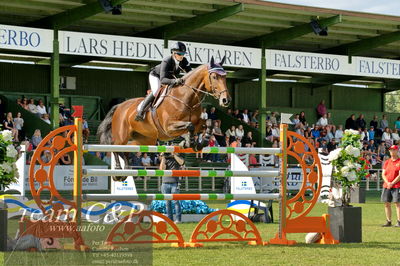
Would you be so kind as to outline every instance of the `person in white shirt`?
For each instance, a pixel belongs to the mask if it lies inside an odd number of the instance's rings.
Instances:
[[[243,125],[239,125],[235,132],[236,134],[237,139],[238,137],[243,138],[244,134],[244,132]]]
[[[151,161],[150,157],[148,157],[147,153],[143,153],[143,155],[141,161],[143,166],[149,166],[151,165]]]
[[[250,119],[248,114],[248,110],[246,109],[245,109],[242,114],[243,119],[241,120],[244,122],[248,124],[250,123]]]
[[[385,142],[387,146],[391,146],[393,144],[390,130],[388,127],[386,127],[382,135],[382,139],[381,137],[382,142]]]
[[[397,129],[395,129],[391,132],[393,132],[392,134],[392,138],[394,142],[394,144],[398,145],[397,144],[400,139],[400,137],[397,131]]]
[[[205,109],[204,107],[200,117],[201,119],[206,120],[208,119],[208,115],[206,107]]]
[[[39,103],[37,106],[37,113],[41,115],[43,115],[47,114],[46,107],[44,105],[42,100],[40,98]]]
[[[335,140],[336,138],[339,142],[343,136],[343,125],[339,125],[338,129],[335,131]]]
[[[279,127],[278,129],[277,124],[273,124],[272,127],[271,132],[272,130],[272,135],[274,140],[278,140],[279,141],[280,136]]]
[[[320,126],[327,126],[328,124],[327,114],[325,114],[317,121],[317,125]]]
[[[28,105],[28,110],[32,113],[37,114],[37,107],[34,102],[34,99],[32,98],[28,101],[30,101]]]
[[[51,122],[49,118],[49,115],[47,114],[43,114],[42,119],[43,121],[49,124],[51,124]]]

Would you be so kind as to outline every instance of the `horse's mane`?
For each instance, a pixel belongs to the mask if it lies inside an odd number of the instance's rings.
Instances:
[[[208,64],[205,64],[201,65],[197,67],[188,73],[186,73],[183,77],[184,80],[188,80],[192,77],[194,77],[198,75],[198,73],[204,70],[204,68],[208,67]]]

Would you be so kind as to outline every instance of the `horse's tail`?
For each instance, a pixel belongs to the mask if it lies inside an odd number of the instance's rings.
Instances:
[[[117,110],[118,105],[116,105],[111,108],[111,109],[107,114],[105,118],[101,123],[98,128],[97,133],[98,138],[100,139],[100,144],[104,144],[108,145],[113,144],[112,141],[112,128],[111,130],[112,123],[113,113],[114,115],[116,108]]]

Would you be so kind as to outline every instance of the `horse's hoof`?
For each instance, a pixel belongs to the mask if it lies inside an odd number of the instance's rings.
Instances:
[[[113,181],[120,182],[122,182],[126,180],[127,178],[128,177],[118,176],[114,176],[112,177]]]

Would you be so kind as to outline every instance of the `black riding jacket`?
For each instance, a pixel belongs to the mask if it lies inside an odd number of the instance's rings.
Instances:
[[[186,73],[192,70],[190,64],[186,58],[183,58],[183,60],[179,62],[179,67],[177,67],[174,59],[172,55],[171,56],[165,57],[162,62],[158,65],[151,69],[150,74],[154,75],[160,79],[161,84],[165,84],[168,85],[173,84],[175,80],[183,69]]]

